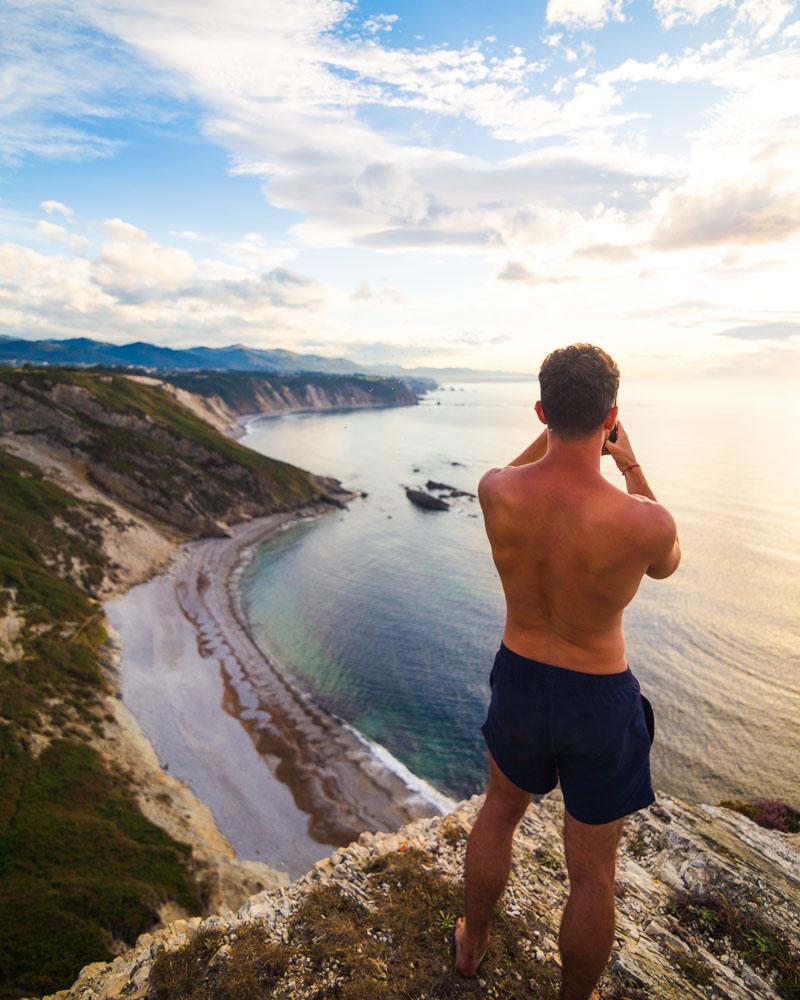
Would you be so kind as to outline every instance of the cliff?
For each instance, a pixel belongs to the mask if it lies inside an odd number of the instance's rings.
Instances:
[[[120,953],[143,931],[171,917],[235,905],[256,889],[285,881],[264,865],[240,863],[208,812],[186,787],[164,774],[137,725],[118,698],[113,656],[100,603],[105,597],[147,577],[169,559],[177,542],[202,535],[227,534],[229,523],[263,515],[286,516],[299,509],[343,504],[340,484],[255,453],[229,440],[160,389],[119,375],[51,370],[0,370],[0,999],[10,1000],[67,985],[85,962]]]
[[[0,370],[0,434],[9,436],[5,443],[23,458],[26,448],[51,455],[55,463],[72,465],[104,498],[115,500],[186,537],[218,532],[215,522],[236,520],[294,508],[316,500],[330,499],[336,484],[322,481],[285,463],[277,462],[235,444],[154,387],[123,376],[64,370],[38,371]]]
[[[196,412],[220,428],[235,432],[240,426],[242,418],[257,415],[275,415],[291,412],[384,406],[404,406],[417,404],[419,395],[436,384],[425,380],[409,380],[361,375],[335,375],[307,373],[296,375],[265,375],[243,372],[197,372],[161,375],[165,390],[187,405],[199,407]]]
[[[512,875],[498,910],[492,943],[475,981],[463,981],[452,975],[451,941],[454,917],[462,912],[461,881],[465,840],[482,800],[476,795],[448,816],[418,820],[393,834],[363,834],[290,885],[256,894],[237,911],[175,923],[160,932],[142,935],[134,949],[111,962],[89,965],[72,988],[56,994],[59,1000],[107,1000],[121,996],[134,1000],[238,1000],[266,996],[279,1000],[322,998],[406,998],[493,997],[511,1000],[556,998],[559,973],[558,924],[568,888],[562,844],[562,802],[558,789],[530,806],[515,837]],[[766,830],[738,812],[719,806],[693,805],[660,793],[656,803],[626,820],[617,869],[617,927],[612,957],[598,987],[602,1000],[687,1000],[704,997],[771,1000],[800,997],[800,834]]]

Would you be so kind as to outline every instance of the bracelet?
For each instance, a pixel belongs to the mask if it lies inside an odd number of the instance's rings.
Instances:
[[[640,463],[633,463],[623,470],[621,473],[623,477],[630,471],[636,468],[640,468],[641,467]]]

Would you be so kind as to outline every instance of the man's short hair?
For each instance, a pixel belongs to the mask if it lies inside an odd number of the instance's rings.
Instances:
[[[613,359],[599,347],[584,343],[578,343],[553,351],[543,361],[539,374],[542,409],[549,428],[562,438],[573,439],[588,436],[602,425],[610,409],[616,402],[620,376],[619,370]]]

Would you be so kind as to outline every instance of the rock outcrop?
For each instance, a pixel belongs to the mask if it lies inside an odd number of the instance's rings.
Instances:
[[[246,997],[230,984],[248,976],[255,948],[269,955],[269,996],[283,1000],[345,996],[553,998],[559,973],[558,926],[569,888],[562,843],[563,806],[558,788],[530,806],[515,836],[513,872],[499,909],[494,941],[475,981],[455,980],[451,972],[450,942],[453,918],[459,911],[465,840],[482,801],[478,796],[460,804],[450,815],[415,821],[393,834],[362,834],[356,842],[338,850],[291,884],[254,895],[237,911],[179,922],[140,938],[135,948],[111,962],[87,966],[73,987],[54,995],[60,1000],[101,1000],[171,996]],[[617,919],[613,953],[598,987],[603,1000],[683,1000],[704,997],[771,1000],[797,998],[800,981],[800,835],[764,829],[738,813],[722,807],[688,803],[662,793],[655,804],[628,817],[620,846],[616,883]],[[423,889],[455,911],[437,911],[412,913],[420,926],[398,936],[398,901],[410,907],[424,899]],[[193,984],[207,984],[206,992],[182,992],[180,984],[188,968]],[[361,934],[347,951],[348,928]],[[214,992],[214,982],[224,980],[227,992]],[[399,955],[405,965],[399,980],[396,965]],[[257,966],[265,976],[266,959]]]
[[[448,510],[449,506],[445,501],[424,491],[414,489],[406,488],[405,492],[408,499],[415,505],[421,508],[431,510]]]

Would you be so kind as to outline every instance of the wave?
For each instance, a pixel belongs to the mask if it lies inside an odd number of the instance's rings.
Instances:
[[[390,771],[402,780],[412,794],[417,795],[422,801],[435,807],[443,814],[449,813],[456,807],[457,802],[437,789],[423,778],[413,772],[397,758],[384,746],[366,736],[349,723],[343,720],[339,720],[368,750],[376,759],[382,767]]]

